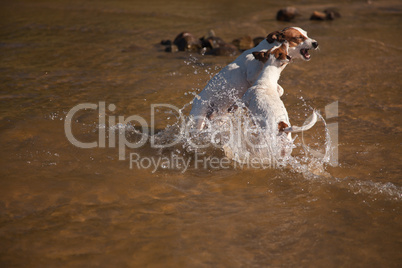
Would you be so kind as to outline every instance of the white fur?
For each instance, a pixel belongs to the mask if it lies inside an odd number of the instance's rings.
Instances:
[[[264,65],[253,57],[252,52],[259,51],[266,51],[282,43],[277,42],[269,43],[265,38],[259,45],[242,53],[237,59],[228,65],[212,78],[200,94],[195,97],[190,114],[193,118],[195,122],[195,129],[203,129],[207,117],[211,118],[217,115],[222,115],[226,113],[228,108],[238,99],[240,99],[246,91],[257,79]],[[297,30],[307,38],[306,40],[295,47],[289,48],[289,54],[293,59],[302,58],[304,57],[300,54],[300,49],[305,48],[312,49],[315,41],[307,36],[307,32],[297,27],[291,27]],[[279,94],[280,97],[283,93],[283,88],[277,84],[275,89]]]
[[[248,89],[242,98],[243,102],[250,112],[253,117],[256,124],[258,124],[263,131],[278,133],[278,123],[282,121],[290,127],[290,124],[288,114],[283,102],[281,99],[277,89],[277,83],[281,73],[289,61],[287,60],[277,60],[274,55],[271,54],[254,85]],[[287,137],[291,140],[290,132]]]
[[[286,107],[281,99],[277,89],[277,83],[281,73],[289,61],[276,59],[272,53],[269,58],[254,85],[248,89],[241,99],[250,112],[253,118],[254,123],[258,125],[262,135],[266,137],[277,137],[271,140],[276,140],[275,144],[277,147],[281,157],[283,157],[290,154],[292,150],[291,142],[292,142],[291,132],[298,132],[310,129],[317,121],[317,116],[315,111],[312,117],[308,123],[301,127],[291,126]],[[281,121],[285,123],[289,126],[281,131],[280,132],[278,126]]]

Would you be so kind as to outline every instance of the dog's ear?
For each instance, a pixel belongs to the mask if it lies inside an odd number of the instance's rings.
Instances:
[[[254,51],[256,52],[252,52],[252,53],[255,58],[256,59],[264,63],[267,63],[265,62],[269,59],[266,57],[268,52],[264,52],[260,51],[261,52]]]
[[[266,37],[266,39],[268,42],[269,43],[273,43],[275,41],[282,42],[286,39],[284,39],[284,35],[283,32],[277,31],[275,31],[271,33]]]

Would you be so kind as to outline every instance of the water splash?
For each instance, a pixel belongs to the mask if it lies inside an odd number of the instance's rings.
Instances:
[[[292,155],[293,148],[302,147],[294,142],[298,137],[296,136],[293,140],[289,140],[284,133],[281,135],[277,135],[277,131],[268,131],[256,125],[246,109],[239,103],[237,104],[238,108],[234,112],[208,121],[205,128],[199,131],[192,127],[194,123],[193,118],[185,116],[183,110],[192,103],[187,103],[180,111],[180,120],[156,134],[153,138],[156,144],[162,145],[166,144],[170,144],[175,140],[177,141],[173,149],[179,149],[184,153],[206,153],[225,156],[234,162],[243,163],[250,161],[260,161],[273,168],[289,168],[297,172],[304,173],[324,173],[324,165],[328,162],[331,148],[330,136],[326,128],[326,140],[323,146],[325,151],[325,155],[322,159],[306,153],[302,155]],[[318,166],[321,171],[316,171]]]
[[[192,129],[193,119],[186,116],[188,108],[191,108],[192,100],[183,105],[176,117],[177,121],[157,133],[153,137],[155,144],[162,145],[171,144],[176,141],[174,146],[159,149],[157,154],[164,155],[168,151],[178,156],[182,156],[194,154],[204,154],[221,157],[227,157],[232,160],[232,164],[248,162],[252,159],[258,159],[269,164],[263,167],[285,169],[295,173],[302,174],[306,179],[320,182],[326,184],[336,184],[339,188],[344,188],[355,194],[381,195],[394,200],[402,200],[402,188],[390,183],[383,183],[347,178],[342,179],[336,178],[326,171],[327,166],[334,155],[333,146],[328,126],[322,115],[316,114],[322,123],[318,124],[307,133],[313,132],[318,137],[311,139],[305,139],[305,133],[294,137],[292,141],[286,140],[271,133],[266,133],[256,126],[247,111],[243,107],[241,103],[237,103],[238,109],[234,112],[223,117],[215,118],[209,121],[206,128],[199,131]],[[198,75],[205,66],[196,62],[197,58],[190,58],[188,65],[192,64]],[[305,116],[315,109],[308,107],[304,98],[300,97],[305,112],[296,116],[300,118]],[[132,125],[124,126],[120,125],[115,127],[120,131],[125,129],[140,134]],[[185,95],[197,95],[201,90],[194,88]],[[208,68],[204,71],[213,76],[217,69]],[[261,143],[266,146],[254,146]],[[285,154],[280,153],[285,149]]]
[[[328,129],[324,119],[321,115],[318,115],[324,123],[325,135],[325,143],[321,145],[321,150],[325,151],[324,155],[312,154],[313,151],[303,140],[297,144],[298,135],[291,142],[283,135],[276,135],[278,130],[264,130],[257,126],[241,102],[236,103],[238,108],[232,113],[220,117],[214,118],[207,122],[207,127],[199,131],[195,130],[192,126],[194,122],[192,118],[186,116],[185,110],[191,107],[193,99],[182,107],[179,111],[181,120],[166,128],[162,131],[156,134],[153,138],[159,144],[169,144],[174,140],[179,140],[175,148],[179,148],[182,152],[193,153],[213,153],[225,156],[236,162],[241,162],[250,161],[250,159],[259,159],[270,164],[275,168],[281,168],[286,167],[300,173],[325,174],[324,167],[329,161],[331,153],[331,141]],[[195,56],[191,55],[184,63],[192,68],[194,74],[206,73],[212,78],[220,69],[208,67]],[[185,95],[193,95],[196,97],[200,90],[199,88],[193,88],[193,90],[185,93]],[[304,154],[292,155],[292,152],[297,148],[305,150]],[[306,106],[305,100],[301,97],[302,105]],[[236,96],[227,96],[230,98],[236,99]],[[199,81],[199,86],[206,81]],[[312,111],[314,109],[308,106],[308,110]]]

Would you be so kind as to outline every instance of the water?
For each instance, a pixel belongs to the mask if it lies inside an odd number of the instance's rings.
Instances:
[[[1,10],[0,50],[1,96],[0,116],[1,164],[0,195],[0,263],[2,267],[41,267],[64,266],[143,267],[273,266],[333,267],[346,266],[379,267],[397,267],[401,265],[401,137],[400,61],[402,56],[400,31],[402,7],[398,1],[330,1],[244,2],[206,1],[190,3],[184,1],[135,3],[131,1],[82,1],[3,2]],[[152,149],[149,143],[137,149],[126,148],[126,160],[119,160],[118,135],[114,147],[83,149],[72,146],[64,132],[65,118],[69,110],[79,103],[115,105],[115,111],[107,110],[106,119],[139,115],[150,123],[152,103],[167,103],[181,108],[184,115],[188,114],[192,98],[214,74],[234,58],[184,53],[168,54],[157,44],[163,39],[172,39],[184,29],[200,37],[212,29],[227,42],[243,35],[260,36],[291,25],[298,25],[320,42],[320,52],[312,52],[312,61],[290,64],[281,75],[280,83],[285,90],[283,98],[292,124],[301,126],[313,108],[319,110],[324,119],[312,129],[296,138],[292,155],[294,160],[286,167],[259,169],[238,166],[233,161],[221,168],[200,165],[196,168],[196,157],[224,158],[222,148],[209,147],[197,153],[180,143],[168,149]],[[100,122],[96,111],[88,110],[78,112],[73,122],[73,133],[81,142],[97,141],[100,131],[111,129]],[[329,162],[313,160],[317,153],[326,155],[327,134],[336,123],[339,127],[338,166],[331,166]],[[343,18],[330,22],[312,22],[307,19],[313,11],[334,6],[340,9]],[[176,133],[176,116],[161,108],[156,114],[155,130]],[[287,5],[295,5],[304,16],[294,23],[277,22],[273,19],[277,10]],[[137,153],[143,159],[165,158],[158,169],[130,168],[129,153]],[[332,116],[324,108],[338,100],[338,115]],[[184,173],[184,163],[174,163],[178,156],[190,161]],[[132,132],[126,140],[138,141],[139,136]],[[119,126],[138,130],[138,126],[123,124]]]

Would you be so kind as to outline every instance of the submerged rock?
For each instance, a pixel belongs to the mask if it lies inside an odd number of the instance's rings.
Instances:
[[[260,37],[253,38],[247,35],[241,37],[233,40],[232,43],[227,43],[221,38],[216,36],[214,30],[209,30],[207,35],[202,37],[198,39],[195,36],[188,32],[182,32],[178,35],[176,37],[173,42],[169,39],[161,40],[160,44],[164,46],[166,52],[191,51],[197,52],[203,55],[228,56],[232,56],[240,54],[241,51],[244,51],[254,47],[260,43],[260,42],[266,38]]]
[[[314,11],[310,18],[310,20],[321,20],[319,21],[328,20],[333,20],[336,18],[340,18],[341,16],[338,10],[334,8],[328,8],[322,12],[318,11]]]
[[[165,48],[165,52],[169,52],[174,53],[179,51],[178,47],[175,45],[170,45]]]
[[[232,43],[232,44],[236,46],[239,50],[244,51],[254,47],[255,45],[252,38],[249,36],[247,35],[233,40]]]
[[[287,22],[294,20],[296,17],[301,15],[297,10],[296,8],[292,7],[287,7],[283,9],[281,9],[277,12],[276,19],[276,20],[281,21],[289,21]]]
[[[226,44],[221,38],[213,36],[211,36],[206,38],[204,37],[200,38],[203,49],[204,48],[215,49]]]
[[[318,11],[314,11],[310,18],[310,20],[325,20],[326,18],[326,14],[323,12]]]
[[[341,16],[338,9],[334,8],[329,8],[325,10],[324,9],[324,13],[326,13],[326,17],[328,20],[332,20],[336,18],[340,18]]]
[[[225,44],[211,50],[205,52],[205,54],[209,55],[222,56],[233,56],[239,54],[239,51],[237,47],[232,44],[225,43]]]
[[[169,46],[172,45],[172,41],[170,40],[162,40],[161,43],[161,45],[165,45]]]
[[[179,51],[198,51],[200,48],[201,50],[201,41],[193,36],[191,33],[187,32],[182,32],[174,39],[173,44],[177,46]]]

